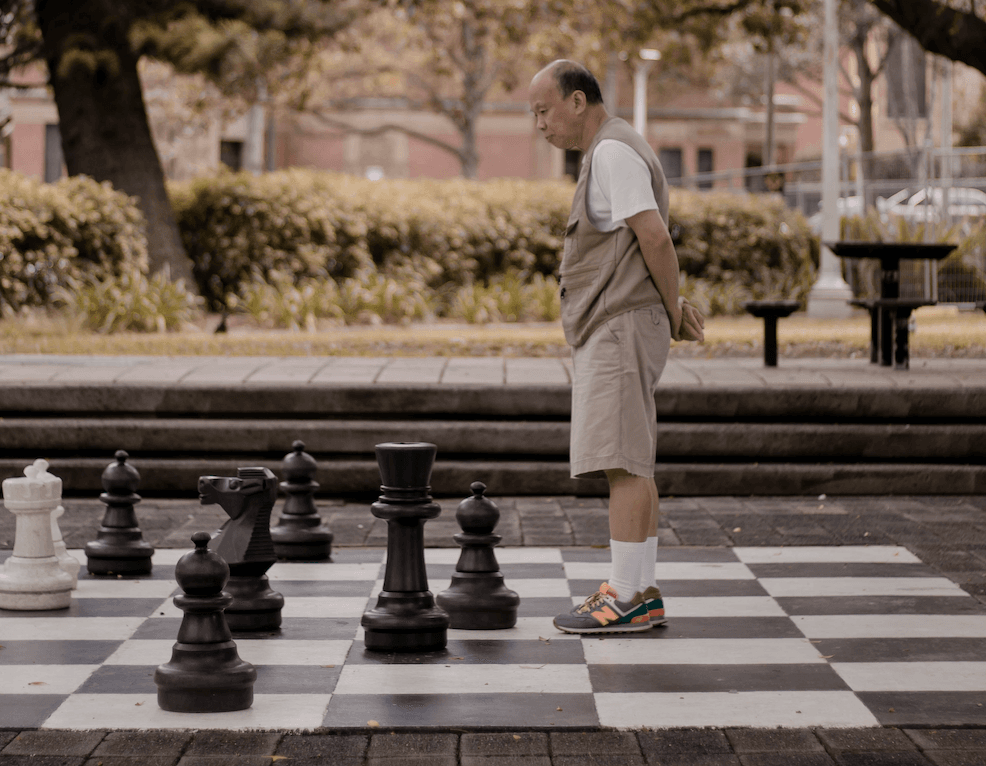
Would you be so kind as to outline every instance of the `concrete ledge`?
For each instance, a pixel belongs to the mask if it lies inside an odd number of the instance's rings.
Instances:
[[[942,465],[922,463],[743,463],[658,463],[655,474],[657,485],[663,495],[690,496],[721,495],[879,495],[888,494],[939,495],[986,494],[986,465]],[[432,491],[439,496],[463,496],[472,481],[481,480],[489,486],[491,495],[563,495],[606,496],[606,481],[571,480],[567,462],[534,461],[520,462],[485,460],[442,460],[440,453],[432,474]],[[140,494],[195,498],[199,475],[235,475],[237,466],[260,465],[280,474],[280,461],[215,459],[135,459],[131,461],[141,474]],[[320,460],[318,477],[322,496],[378,495],[380,479],[374,460]],[[100,476],[110,461],[106,458],[51,458],[51,471],[62,479],[66,493],[98,495],[102,491]],[[34,455],[24,459],[0,459],[0,476],[20,475]]]

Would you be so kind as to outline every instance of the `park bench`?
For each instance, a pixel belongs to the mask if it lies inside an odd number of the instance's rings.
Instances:
[[[744,302],[743,307],[749,314],[764,320],[764,365],[770,367],[777,366],[778,353],[777,340],[777,319],[789,316],[801,307],[800,301],[791,300],[762,300]]]

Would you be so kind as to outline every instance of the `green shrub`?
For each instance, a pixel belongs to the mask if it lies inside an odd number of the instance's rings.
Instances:
[[[173,283],[164,272],[159,272],[149,278],[138,271],[99,279],[89,276],[73,288],[59,288],[57,297],[75,314],[79,316],[87,329],[102,333],[111,333],[120,331],[161,332],[178,330],[194,319],[199,310],[201,298],[186,289],[182,280]]]
[[[63,179],[54,184],[44,184],[11,171],[0,169],[0,315],[26,307],[48,305],[57,290],[79,283],[87,277],[99,278],[133,272],[139,273],[147,270],[147,247],[142,216],[133,198],[84,176]]]
[[[743,313],[737,301],[756,299],[792,299],[805,301],[812,284],[819,257],[819,243],[801,214],[788,209],[780,197],[772,195],[753,195],[722,192],[699,192],[671,189],[671,228],[676,231],[676,249],[681,269],[690,278],[685,286],[699,290],[699,279],[711,284],[701,289],[712,306],[719,306],[724,313]],[[722,293],[716,298],[710,297],[717,292]]]
[[[365,293],[374,270],[385,280],[421,284],[432,292],[440,313],[481,318],[504,312],[503,296],[492,298],[488,292],[507,289],[494,283],[500,275],[515,274],[526,284],[537,275],[556,277],[574,187],[571,183],[503,179],[483,182],[461,180],[392,180],[375,182],[346,175],[298,169],[257,176],[229,173],[173,187],[173,198],[186,247],[193,260],[200,287],[214,309],[222,306],[256,276],[265,279],[272,272],[290,273],[295,281],[331,277],[341,286],[346,279],[364,280],[349,284],[344,312],[349,322],[370,303]],[[671,197],[672,223],[679,230],[678,251],[682,269],[693,280],[706,280],[710,296],[721,282],[732,285],[708,305],[735,307],[737,294],[751,298],[804,297],[811,285],[819,246],[801,215],[787,209],[779,198],[721,193],[700,193],[674,189]],[[471,295],[461,289],[476,286]],[[552,316],[550,306],[540,315]],[[506,315],[519,314],[507,306]]]
[[[358,178],[299,170],[289,170],[256,177],[246,173],[226,173],[172,186],[172,202],[187,252],[193,263],[196,280],[211,308],[222,308],[233,294],[257,275],[264,279],[272,272],[290,273],[295,280],[319,277],[346,278],[371,264],[366,249],[366,217],[351,204],[348,184],[359,184]]]

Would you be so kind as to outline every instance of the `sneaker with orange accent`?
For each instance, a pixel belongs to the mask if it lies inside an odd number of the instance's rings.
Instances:
[[[647,631],[651,626],[648,609],[639,592],[629,601],[617,601],[618,594],[604,581],[596,593],[586,599],[582,605],[571,612],[557,616],[553,622],[554,626],[563,632],[577,634],[597,634]]]
[[[648,610],[650,622],[651,626],[661,626],[667,623],[662,595],[658,587],[654,586],[650,586],[643,591],[640,596]]]

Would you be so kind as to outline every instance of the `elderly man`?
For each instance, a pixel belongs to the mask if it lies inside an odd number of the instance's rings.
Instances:
[[[559,59],[543,69],[532,80],[529,92],[538,130],[557,148],[583,150],[584,158],[567,227],[561,273],[562,322],[567,340],[572,347],[574,372],[570,461],[573,478],[605,474],[610,486],[609,512],[613,576],[580,606],[553,620],[558,630],[581,634],[640,631],[665,622],[662,597],[655,581],[659,495],[653,478],[656,447],[656,390],[672,340],[703,340],[704,318],[678,294],[679,266],[668,228],[668,190],[663,170],[652,148],[625,121],[607,114],[597,79],[578,63]]]

